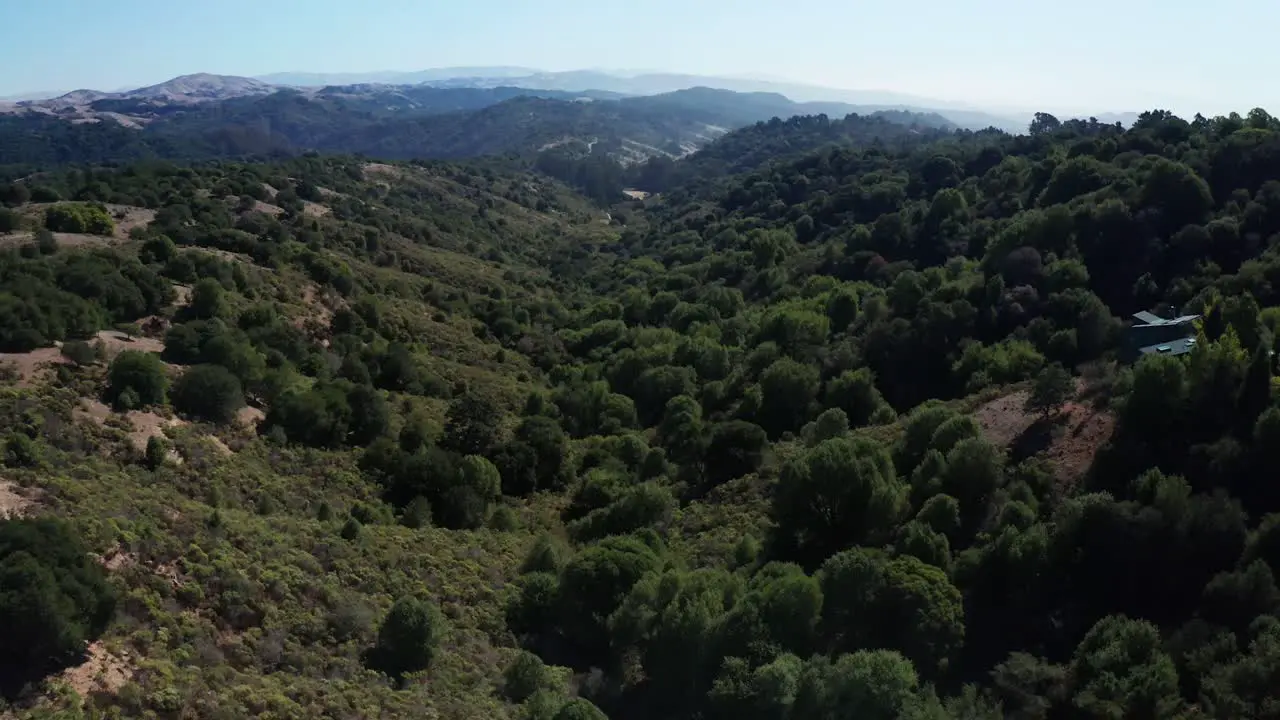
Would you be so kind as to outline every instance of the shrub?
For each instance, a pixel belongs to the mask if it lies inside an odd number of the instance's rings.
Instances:
[[[511,701],[517,703],[523,702],[538,691],[547,688],[551,683],[551,676],[546,666],[538,656],[526,651],[521,651],[504,673],[503,694]]]
[[[87,342],[81,341],[68,341],[61,346],[61,354],[77,366],[86,366],[94,364],[97,359],[97,353]]]
[[[164,366],[158,356],[138,351],[123,351],[110,365],[106,401],[124,409],[128,409],[148,405],[164,404],[168,381]]]
[[[179,411],[210,422],[226,424],[234,420],[237,412],[245,403],[240,381],[227,369],[219,365],[198,365],[187,370],[174,385],[172,396],[174,407]]]
[[[80,537],[70,526],[61,521],[47,519],[33,520],[0,520],[0,636],[5,637],[5,652],[0,653],[0,691],[10,695],[32,680],[70,665],[82,655],[86,642],[96,638],[106,627],[114,611],[115,597],[102,568],[91,559]]]
[[[413,597],[403,597],[395,603],[379,629],[377,642],[369,657],[371,667],[399,680],[406,674],[427,668],[431,662],[441,639],[446,631],[446,621],[435,604]]]
[[[100,205],[78,204],[61,204],[48,208],[45,215],[45,224],[48,229],[55,232],[84,233],[99,235],[111,235],[115,228],[113,220]]]

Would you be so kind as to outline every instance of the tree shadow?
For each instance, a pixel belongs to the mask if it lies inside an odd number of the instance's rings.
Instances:
[[[1051,445],[1055,435],[1066,422],[1069,417],[1067,413],[1061,412],[1039,417],[1013,440],[1009,448],[1010,460],[1015,464],[1019,463],[1048,449]]]

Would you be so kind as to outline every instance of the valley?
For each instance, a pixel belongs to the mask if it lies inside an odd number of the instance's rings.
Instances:
[[[0,119],[0,614],[9,652],[0,661],[0,713],[16,718],[476,718],[535,720],[898,718],[917,720],[1078,717],[1264,718],[1276,704],[1280,498],[1269,478],[1280,431],[1274,351],[1280,347],[1280,122],[1264,111],[1189,120],[1157,110],[1129,126],[1039,114],[1026,132],[962,128],[940,116],[699,88],[623,98],[608,90],[358,85],[299,90],[199,75],[172,86],[35,103]],[[1135,312],[1197,314],[1194,351],[1132,358],[1126,323]]]

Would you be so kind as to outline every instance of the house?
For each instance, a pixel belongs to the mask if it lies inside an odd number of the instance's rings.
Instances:
[[[1135,360],[1146,354],[1158,354],[1181,355],[1189,353],[1194,349],[1198,334],[1195,322],[1200,315],[1185,315],[1172,318],[1164,318],[1146,311],[1133,314],[1133,322],[1128,331],[1128,355],[1130,360]]]

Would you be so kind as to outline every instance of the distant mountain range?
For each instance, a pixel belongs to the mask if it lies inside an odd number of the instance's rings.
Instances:
[[[111,162],[147,157],[186,159],[293,154],[308,151],[355,153],[388,159],[451,158],[504,155],[530,159],[555,154],[557,162],[608,161],[623,168],[655,157],[678,159],[691,154],[734,129],[777,118],[825,115],[836,120],[852,114],[878,116],[895,127],[950,130],[957,126],[940,114],[889,111],[837,102],[795,102],[780,94],[695,87],[651,95],[632,95],[610,90],[571,90],[455,83],[400,85],[369,83],[292,88],[249,78],[203,74],[179,77],[165,83],[124,92],[76,91],[46,100],[19,102],[0,109],[0,164],[46,164],[68,162]]]

